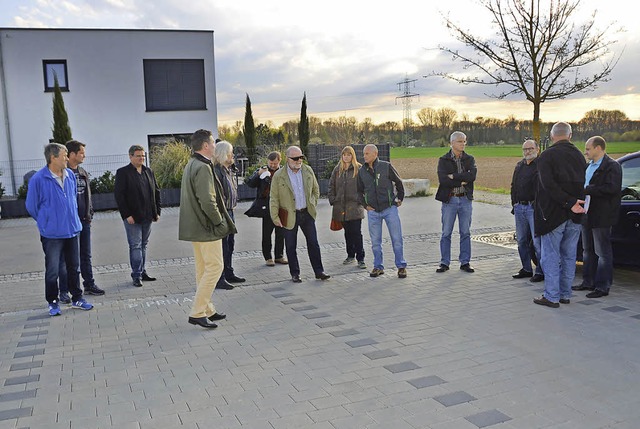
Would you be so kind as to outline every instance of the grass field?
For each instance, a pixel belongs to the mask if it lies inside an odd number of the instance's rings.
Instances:
[[[505,145],[503,146],[467,146],[465,150],[476,158],[495,157],[522,157],[521,145]],[[408,159],[431,158],[437,158],[441,156],[449,150],[449,148],[427,147],[408,148],[402,147],[391,147],[391,159]],[[607,153],[611,155],[615,158],[625,154],[635,152],[640,150],[640,142],[611,142],[607,144]],[[583,151],[584,147],[584,142],[576,142],[577,147]]]

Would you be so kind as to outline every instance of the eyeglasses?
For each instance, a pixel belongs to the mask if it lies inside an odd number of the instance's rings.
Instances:
[[[293,157],[287,157],[290,159],[294,161],[304,160],[305,158],[305,156],[303,155],[299,156]]]

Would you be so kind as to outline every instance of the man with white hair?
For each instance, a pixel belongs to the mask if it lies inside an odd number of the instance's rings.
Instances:
[[[580,150],[570,141],[572,134],[571,126],[563,121],[553,125],[550,134],[552,145],[541,154],[538,160],[539,186],[536,197],[535,212],[535,231],[541,240],[541,262],[545,277],[544,295],[533,299],[535,304],[558,308],[560,303],[570,304],[571,288],[575,273],[575,266],[578,240],[581,230],[580,222],[584,208],[584,190],[586,161]]]
[[[477,169],[474,157],[465,152],[467,138],[465,134],[459,131],[454,131],[450,137],[450,151],[439,159],[437,170],[439,185],[435,199],[442,202],[441,214],[442,218],[442,233],[440,244],[441,260],[436,272],[443,273],[449,270],[451,255],[451,238],[455,221],[457,216],[460,236],[460,250],[459,254],[460,270],[471,273],[476,270],[470,265],[471,253],[470,226],[472,219],[472,205],[474,185],[477,173]]]
[[[315,223],[319,193],[319,186],[311,167],[303,163],[304,157],[300,148],[296,146],[290,146],[286,151],[287,163],[286,167],[279,170],[273,176],[270,193],[270,215],[274,225],[285,229],[285,243],[291,278],[294,283],[301,283],[300,270],[296,249],[298,229],[301,229],[306,238],[308,254],[316,279],[325,281],[331,277],[324,272]]]
[[[523,159],[518,162],[514,170],[511,185],[511,193],[512,212],[515,218],[516,236],[521,264],[521,268],[518,273],[511,276],[516,279],[529,278],[531,282],[538,282],[544,280],[544,277],[540,262],[540,238],[535,236],[534,221],[534,205],[538,179],[537,164],[537,158],[539,154],[539,148],[537,142],[532,139],[528,139],[522,144]],[[536,259],[535,275],[532,266],[532,259]],[[535,256],[531,251],[530,238],[533,242]]]

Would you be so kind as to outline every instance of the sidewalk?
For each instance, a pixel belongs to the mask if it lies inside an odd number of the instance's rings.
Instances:
[[[515,249],[489,244],[513,232],[513,220],[506,207],[474,202],[472,275],[455,269],[440,275],[434,272],[439,260],[439,204],[432,197],[407,200],[401,209],[409,278],[400,281],[388,263],[385,275],[374,280],[363,270],[341,264],[345,256],[342,234],[328,231],[329,207],[322,200],[317,221],[325,270],[333,276],[327,283],[314,280],[305,250],[298,249],[304,282],[298,286],[290,282],[287,266],[266,267],[258,249],[259,223],[235,211],[240,232],[234,267],[248,282],[232,291],[215,291],[215,306],[229,317],[210,332],[186,323],[195,288],[191,248],[176,241],[176,209],[166,210],[152,232],[149,271],[160,280],[134,289],[130,284],[123,228],[117,216],[105,214],[94,222],[97,281],[108,293],[103,297],[89,297],[97,307],[88,313],[64,307],[61,317],[48,318],[44,305],[41,249],[24,239],[34,224],[0,224],[3,241],[0,287],[4,291],[0,319],[0,428],[297,428],[586,428],[635,428],[640,418],[638,395],[640,338],[640,272],[617,269],[610,297],[590,301],[578,292],[567,305],[555,310],[531,304],[541,286],[510,277],[520,267]],[[383,244],[387,263],[392,256],[390,243]],[[367,240],[367,264],[372,264]]]

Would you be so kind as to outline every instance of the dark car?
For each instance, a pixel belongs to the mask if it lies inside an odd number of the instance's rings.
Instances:
[[[613,258],[615,264],[640,266],[640,151],[623,156],[617,160],[622,168],[622,188],[621,205],[618,223],[612,227],[612,234]]]

